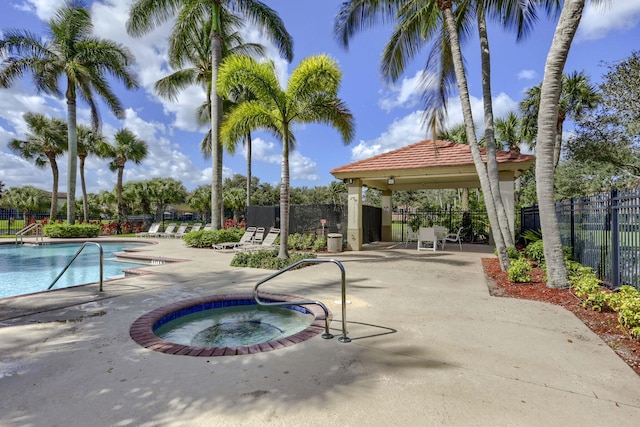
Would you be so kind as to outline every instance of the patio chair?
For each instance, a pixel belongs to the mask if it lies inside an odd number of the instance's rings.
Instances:
[[[187,223],[182,223],[178,229],[171,237],[177,238],[181,238],[185,235],[187,234],[187,230],[189,226],[189,224]]]
[[[266,250],[276,248],[275,241],[279,237],[280,233],[280,229],[272,227],[266,235],[260,244],[254,244],[238,246],[233,250],[244,252],[251,252],[261,250]]]
[[[200,231],[202,227],[202,223],[194,223],[189,232]]]
[[[212,223],[206,223],[203,228],[203,230],[207,231],[211,231],[212,229]]]
[[[459,244],[460,250],[462,250],[461,238],[461,234],[464,227],[460,227],[457,232],[458,233],[451,233],[446,236],[445,237],[442,241],[442,249],[444,249],[446,241],[447,242],[458,242]]]
[[[427,228],[421,227],[419,230],[418,235],[417,250],[431,250],[435,252],[437,248],[438,242],[438,237],[436,236],[435,229],[431,227]]]
[[[157,233],[162,223],[158,222],[156,223],[152,223],[148,230],[144,232],[136,233],[136,237],[149,237]]]
[[[219,251],[223,251],[229,249],[233,249],[239,246],[247,245],[252,243],[256,233],[257,228],[255,226],[251,226],[246,228],[244,233],[241,237],[239,241],[235,242],[223,242],[212,245],[213,249]]]
[[[410,242],[417,242],[418,240],[418,232],[413,230],[412,226],[407,226],[407,234],[406,238],[405,247],[406,248]]]

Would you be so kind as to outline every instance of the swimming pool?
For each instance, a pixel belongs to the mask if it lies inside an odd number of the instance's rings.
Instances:
[[[73,257],[82,244],[78,243],[63,244],[33,245],[0,245],[0,298],[27,294],[46,290],[56,277]],[[72,265],[58,281],[53,289],[61,288],[99,281],[99,251],[96,246],[92,245],[85,248]],[[149,265],[147,264],[116,261],[114,253],[121,252],[126,248],[141,246],[137,243],[110,242],[112,243],[100,243],[103,249],[104,260],[103,267],[104,280],[124,277],[123,270]]]

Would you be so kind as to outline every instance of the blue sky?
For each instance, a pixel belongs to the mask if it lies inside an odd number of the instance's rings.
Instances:
[[[291,65],[273,55],[283,82],[303,57],[325,53],[337,60],[344,74],[340,95],[354,114],[356,125],[355,140],[345,147],[336,131],[326,126],[308,125],[296,128],[297,147],[290,157],[292,186],[328,185],[333,179],[329,172],[332,168],[429,138],[420,122],[422,105],[416,86],[426,58],[427,50],[407,67],[406,72],[393,87],[384,83],[379,73],[379,59],[391,27],[367,30],[356,35],[346,52],[332,36],[333,21],[342,0],[267,0],[267,4],[278,11],[294,41],[294,59]],[[171,177],[182,181],[189,190],[211,181],[211,162],[203,158],[199,148],[205,129],[198,128],[193,112],[205,97],[200,87],[194,87],[183,93],[177,103],[161,100],[153,92],[153,83],[171,72],[165,61],[169,23],[142,38],[131,39],[124,29],[131,0],[105,0],[91,2],[96,35],[117,41],[129,47],[137,58],[135,69],[142,87],[134,92],[125,90],[118,83],[114,87],[127,110],[125,120],[117,120],[106,109],[102,108],[103,130],[109,139],[122,126],[131,129],[149,145],[149,156],[141,165],[126,164],[124,180],[140,180],[158,177]],[[607,69],[604,64],[624,59],[640,47],[640,2],[633,0],[618,0],[608,7],[595,9],[588,4],[564,71],[584,70],[596,84]],[[535,31],[525,40],[516,45],[514,35],[493,26],[489,28],[492,53],[492,79],[495,115],[499,117],[516,108],[527,88],[541,82],[546,57],[556,23],[543,18]],[[30,79],[24,79],[8,89],[0,89],[0,179],[6,187],[29,185],[51,190],[50,168],[38,169],[32,163],[13,154],[7,147],[10,139],[23,138],[26,129],[22,116],[28,110],[66,119],[65,100],[39,95],[32,88]],[[24,28],[44,36],[46,22],[64,0],[3,0],[0,15],[0,32],[9,28]],[[254,136],[253,173],[260,181],[277,185],[280,177],[280,142],[268,135],[259,133]],[[465,57],[475,121],[481,120],[481,92],[477,40],[469,40],[462,51]],[[113,189],[116,179],[103,160],[89,158],[87,162],[87,183],[89,193]],[[237,173],[246,174],[246,153],[240,146],[234,156],[224,153],[224,177]],[[449,104],[449,124],[454,125],[463,120],[455,93]],[[60,158],[60,191],[66,191],[66,155]],[[257,31],[246,28],[245,41],[263,41]],[[79,104],[79,122],[90,123],[86,105]]]

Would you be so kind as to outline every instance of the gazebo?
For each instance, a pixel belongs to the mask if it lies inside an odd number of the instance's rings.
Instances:
[[[396,150],[334,168],[330,174],[348,184],[348,214],[347,239],[348,249],[358,251],[362,249],[362,186],[372,188],[382,191],[382,226],[381,235],[383,241],[391,241],[392,212],[391,197],[393,191],[406,190],[454,188],[480,188],[480,183],[469,146],[446,141],[423,140]],[[536,157],[515,152],[497,151],[500,190],[512,231],[514,223],[514,181],[534,163]],[[486,163],[485,151],[481,149],[483,159]]]

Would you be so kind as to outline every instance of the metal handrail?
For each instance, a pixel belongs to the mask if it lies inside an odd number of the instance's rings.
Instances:
[[[99,291],[102,292],[103,290],[103,260],[104,258],[102,246],[96,242],[84,242],[71,260],[58,275],[47,289],[50,290],[67,270],[83,250],[88,244],[95,244],[99,249],[99,266],[100,274]]]
[[[297,267],[302,264],[329,262],[335,263],[341,269],[342,283],[342,337],[338,337],[338,341],[345,343],[351,342],[351,339],[347,336],[346,323],[346,287],[345,270],[342,263],[334,259],[324,258],[318,258],[314,259],[303,259],[296,262],[263,279],[256,284],[253,291],[254,300],[260,305],[269,306],[304,305],[314,304],[319,306],[325,311],[325,333],[321,336],[327,340],[334,337],[329,331],[329,313],[327,307],[320,301],[307,300],[291,302],[272,302],[268,303],[260,300],[258,294],[258,287],[270,280],[284,273]]]
[[[18,243],[18,237],[20,237],[20,242],[22,245],[23,241],[23,236],[28,232],[34,229],[35,227],[35,233],[36,243],[39,237],[41,241],[43,241],[42,226],[42,224],[38,223],[33,223],[16,232],[16,246]]]

